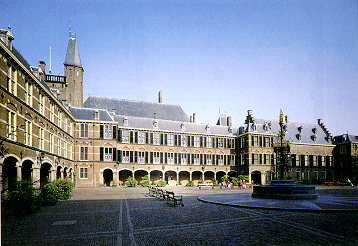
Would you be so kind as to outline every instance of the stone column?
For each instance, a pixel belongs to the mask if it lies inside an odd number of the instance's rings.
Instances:
[[[104,183],[103,176],[103,169],[100,169],[99,181],[100,185],[100,186],[104,184],[103,181]]]
[[[190,183],[192,180],[192,172],[190,172]]]
[[[33,187],[36,188],[40,188],[40,168],[38,167],[33,167],[32,170],[32,177],[31,179],[33,183]]]
[[[22,171],[21,169],[22,167],[19,162],[16,162],[16,166],[17,174],[16,179],[17,181],[21,181],[22,179]]]
[[[118,186],[118,177],[117,168],[115,168],[113,172],[113,186]]]
[[[179,173],[177,171],[176,176],[176,185],[179,185]]]
[[[49,180],[51,181],[55,181],[56,179],[56,174],[57,170],[55,169],[51,169],[49,175],[50,175]]]

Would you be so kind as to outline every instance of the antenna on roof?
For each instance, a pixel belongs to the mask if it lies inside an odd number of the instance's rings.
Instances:
[[[50,47],[50,65],[49,74],[52,74],[52,70],[51,59],[51,44]]]

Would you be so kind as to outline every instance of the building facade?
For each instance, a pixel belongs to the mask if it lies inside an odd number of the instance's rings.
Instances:
[[[73,128],[75,120],[70,112],[56,97],[48,86],[41,78],[36,76],[39,72],[39,68],[32,68],[12,44],[13,37],[10,30],[0,30],[0,113],[1,117],[0,122],[0,149],[1,147],[0,159],[2,180],[1,185],[1,191],[10,187],[15,181],[26,180],[33,182],[38,187],[50,180],[67,177],[73,179],[74,166],[73,155],[74,138],[73,135]]]
[[[285,137],[289,147],[288,166],[288,177],[298,181],[309,181],[315,183],[324,183],[325,180],[334,180],[333,153],[334,144],[332,142],[332,137],[322,122],[322,120],[318,120],[318,124],[313,124],[289,122],[287,117],[284,127]],[[278,121],[272,120],[267,120],[253,117],[250,109],[245,121],[245,125],[240,127],[238,136],[239,174],[249,175],[250,182],[258,184],[264,184],[270,182],[273,178],[277,178],[278,169],[276,171],[277,158],[277,154],[274,149],[274,145],[278,140],[278,135],[280,130]]]

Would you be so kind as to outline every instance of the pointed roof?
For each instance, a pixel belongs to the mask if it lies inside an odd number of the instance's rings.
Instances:
[[[66,56],[64,64],[67,65],[72,65],[82,67],[80,58],[79,51],[76,38],[74,37],[70,37],[69,40]]]

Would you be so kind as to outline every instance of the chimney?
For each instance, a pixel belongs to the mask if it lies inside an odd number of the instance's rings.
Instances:
[[[158,94],[158,103],[162,103],[162,91],[160,90]]]
[[[154,118],[155,120],[156,118],[156,114],[155,112],[153,116]]]
[[[193,121],[193,116],[190,116],[190,123],[194,122]]]
[[[195,123],[196,117],[195,118],[195,113],[193,113],[193,123]]]
[[[230,127],[232,126],[232,120],[231,116],[228,116],[227,119],[227,126]]]
[[[41,69],[44,74],[45,74],[45,67],[46,65],[44,61],[39,61],[38,64],[39,64],[39,68]]]
[[[289,123],[289,116],[287,115],[286,114],[285,119],[286,123]]]
[[[112,114],[115,115],[116,111],[116,109],[112,109]]]

